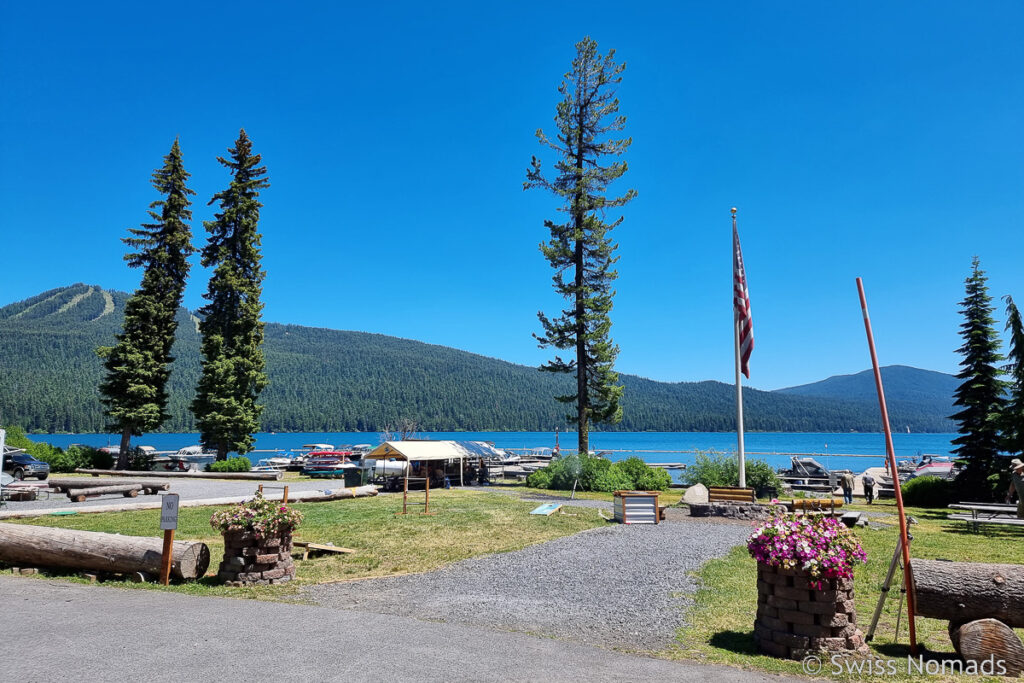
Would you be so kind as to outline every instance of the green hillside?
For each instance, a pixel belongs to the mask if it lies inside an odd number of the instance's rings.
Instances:
[[[268,323],[265,347],[270,386],[264,393],[264,431],[376,431],[409,416],[425,431],[546,430],[563,425],[565,409],[551,397],[567,391],[567,378],[454,349],[375,334]],[[0,423],[17,424],[33,431],[102,432],[105,424],[96,388],[103,368],[93,349],[110,344],[119,330],[126,294],[78,283],[0,308]],[[734,429],[734,388],[718,382],[666,383],[625,375],[624,419],[617,429],[633,431],[729,431]],[[878,431],[877,406],[865,401],[745,389],[744,402],[747,429],[765,431]],[[187,408],[199,373],[199,339],[192,314],[182,309],[171,382],[171,421],[164,426],[167,431],[191,431],[195,428]],[[948,411],[935,411],[931,398],[891,401],[892,424],[909,426],[912,431],[949,431]]]

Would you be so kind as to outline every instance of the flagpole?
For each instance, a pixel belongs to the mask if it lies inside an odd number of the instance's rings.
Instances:
[[[744,435],[741,371],[740,323],[735,303],[735,281],[736,277],[735,268],[735,253],[734,255],[734,268],[732,288],[733,294],[734,328],[735,365],[736,381],[737,431],[737,446],[739,481],[739,485],[742,489],[746,486]],[[733,234],[736,235],[736,208],[731,208]],[[735,243],[732,248],[735,250]]]

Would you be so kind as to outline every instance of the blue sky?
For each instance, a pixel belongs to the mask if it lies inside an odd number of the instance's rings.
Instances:
[[[770,390],[869,367],[854,278],[864,277],[881,362],[956,371],[958,308],[972,255],[979,255],[995,295],[1024,296],[1022,213],[1024,206],[1024,49],[1020,40],[1024,9],[1015,2],[715,3],[391,3],[245,3],[102,4],[6,3],[0,13],[0,229],[5,250],[0,305],[78,281],[131,291],[141,275],[123,265],[121,237],[140,222],[155,195],[148,178],[178,135],[196,194],[194,230],[199,246],[214,208],[205,203],[229,181],[217,161],[244,126],[270,171],[263,218],[266,320],[392,334],[533,365],[547,359],[532,341],[537,311],[557,308],[548,267],[537,248],[557,204],[550,195],[521,189],[531,155],[555,161],[533,138],[538,127],[551,131],[559,81],[581,36],[590,35],[628,64],[619,94],[632,143],[629,171],[617,187],[639,190],[615,234],[621,258],[613,318],[619,371],[669,381],[733,378],[729,208],[737,205],[753,310],[755,343],[749,385]],[[206,274],[195,267],[185,305],[201,306]]]

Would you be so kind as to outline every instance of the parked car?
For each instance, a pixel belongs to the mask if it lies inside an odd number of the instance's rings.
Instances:
[[[26,453],[22,452],[11,455],[9,454],[4,457],[3,464],[3,472],[9,473],[15,480],[22,480],[26,478],[36,478],[40,480],[46,480],[50,472],[50,466],[48,463],[41,461]]]

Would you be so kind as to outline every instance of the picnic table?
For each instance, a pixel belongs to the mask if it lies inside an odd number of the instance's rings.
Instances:
[[[981,524],[991,524],[1015,526],[1024,526],[1024,520],[1016,519],[1016,506],[1009,504],[964,502],[947,505],[950,509],[970,511],[970,515],[964,514],[951,514],[948,518],[952,520],[966,521],[976,532]]]

